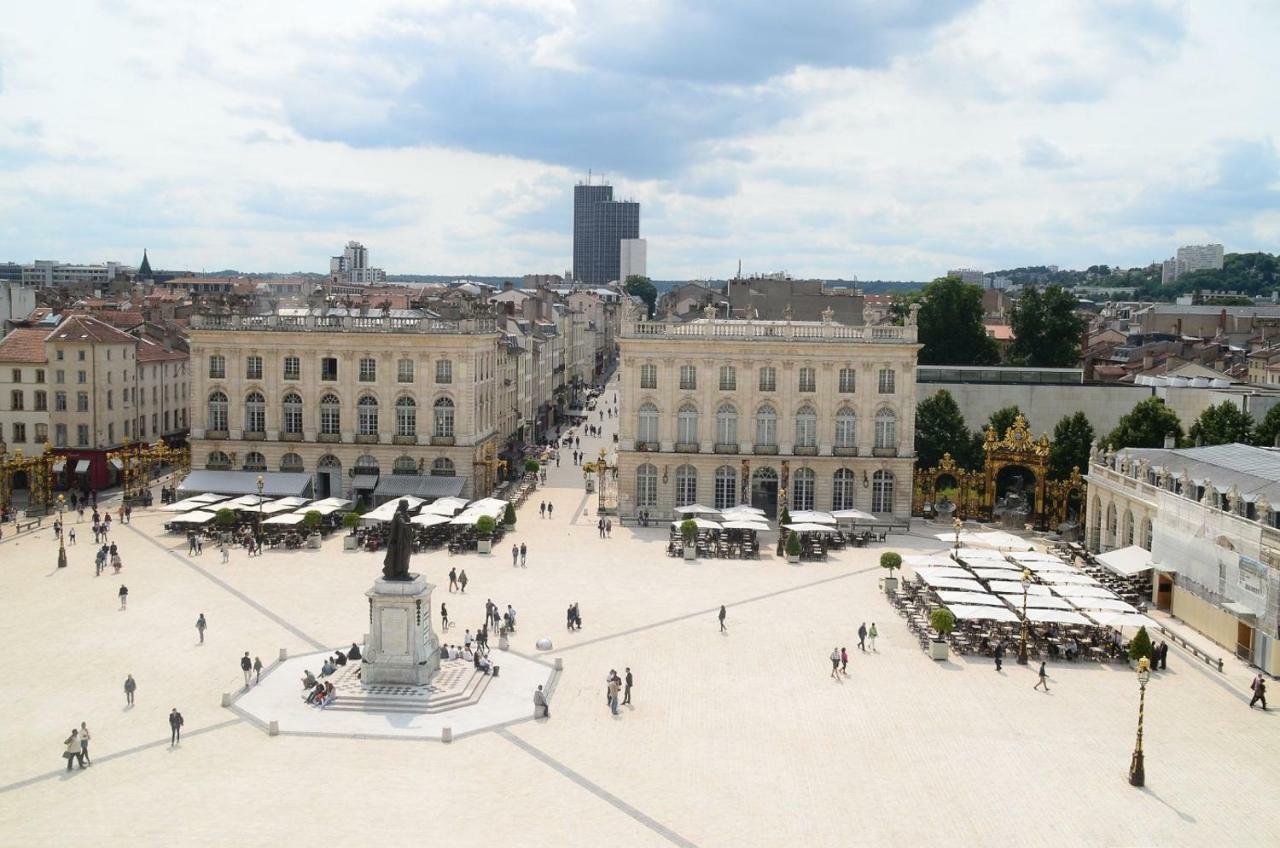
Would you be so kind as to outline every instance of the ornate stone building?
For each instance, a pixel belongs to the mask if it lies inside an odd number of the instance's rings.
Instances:
[[[623,517],[645,510],[656,518],[669,518],[674,507],[696,502],[720,508],[744,502],[765,509],[772,519],[785,503],[790,509],[859,509],[906,522],[911,508],[916,396],[916,326],[854,327],[833,323],[829,310],[820,321],[753,321],[704,318],[684,323],[645,321],[627,308],[619,340],[622,377],[618,463],[618,505]]]

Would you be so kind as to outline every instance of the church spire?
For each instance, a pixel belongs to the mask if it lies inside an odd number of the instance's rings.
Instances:
[[[139,267],[138,274],[138,279],[150,279],[154,276],[148,258],[146,249],[144,247],[144,256]]]

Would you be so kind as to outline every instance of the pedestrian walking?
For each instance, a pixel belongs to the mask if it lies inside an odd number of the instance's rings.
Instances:
[[[458,583],[461,592],[465,594],[465,589],[468,582],[468,579],[466,575],[465,568],[459,572]]]
[[[878,652],[875,644],[878,634],[876,625],[873,621],[868,632],[870,643],[870,647],[873,652]]]
[[[201,536],[197,535],[196,538],[196,552],[197,556],[202,555],[203,547],[203,540]]]
[[[625,705],[631,705],[631,692],[633,685],[633,676],[630,668],[628,666],[625,670],[624,689],[624,695],[622,703]]]
[[[1258,673],[1255,677],[1251,686],[1254,695],[1249,703],[1249,708],[1252,709],[1255,703],[1260,701],[1263,710],[1268,711],[1265,695],[1266,684],[1262,674]]]
[[[169,724],[171,728],[171,747],[180,743],[181,728],[184,722],[182,715],[177,710],[175,706],[169,715]]]
[[[260,681],[261,672],[263,668],[263,664],[260,657],[254,657],[253,668],[252,666],[255,675],[254,686],[261,682]]]
[[[1161,671],[1167,669],[1168,644],[1162,639],[1157,648],[1157,653],[1158,667]]]
[[[604,521],[603,517],[599,518],[597,523],[598,529],[598,534],[600,538],[604,538],[605,536]]]
[[[248,651],[245,652],[240,661],[240,665],[244,678],[244,688],[248,690],[250,683],[253,668],[253,664]]]
[[[74,527],[68,530],[68,538],[69,544],[74,545],[76,544],[76,536]]]
[[[551,520],[554,508],[553,503],[548,502],[547,507],[547,518]]]
[[[1039,689],[1042,685],[1046,694],[1049,690],[1047,684],[1046,661],[1041,661],[1038,673],[1038,681],[1034,688]]]
[[[838,648],[833,648],[830,657],[832,667],[830,676],[835,679],[839,679],[839,675],[840,653]]]
[[[518,567],[519,549],[517,545],[513,544],[511,551],[512,555],[512,561],[513,567]]]
[[[72,771],[72,763],[78,761],[81,769],[85,768],[77,730],[73,728],[70,735],[64,742],[64,751],[63,755],[67,760],[67,772]]]
[[[865,646],[866,638],[868,633],[865,622],[862,622],[857,632],[859,640],[859,649],[865,653],[866,648]]]
[[[606,538],[611,538],[612,523],[610,518],[605,518],[605,532]]]
[[[132,676],[128,674],[123,686],[126,697],[126,703],[128,707],[134,706],[134,694],[136,690],[136,682]]]
[[[448,631],[449,627],[449,619],[447,607],[443,602],[440,608],[440,613],[442,625],[442,630]]]
[[[469,629],[465,631],[464,642],[465,648],[469,653],[472,649],[473,638]]]
[[[221,562],[224,564],[229,561],[229,547],[225,540],[220,543],[219,548],[221,555]]]
[[[549,718],[549,705],[542,685],[538,685],[537,689],[533,696],[533,700],[535,707],[535,718],[537,718],[540,710],[542,718]]]
[[[122,584],[118,591],[118,595],[120,602],[119,610],[125,610],[127,605],[128,591],[127,586]]]
[[[545,501],[541,501],[539,508],[540,514],[540,518],[546,518],[546,508],[547,506]]]
[[[457,589],[457,573],[456,568],[451,568],[448,574],[449,580],[449,591],[452,592]]]
[[[81,722],[79,736],[81,755],[81,761],[83,766],[89,766],[92,764],[90,759],[89,752],[90,733],[85,722]]]
[[[727,614],[725,606],[721,605],[718,616],[720,632],[727,632],[727,628],[725,623]]]
[[[520,563],[521,567],[527,567],[527,548],[526,544],[522,542],[520,546]]]
[[[996,646],[994,652],[995,668],[998,673],[1002,670],[1003,659],[1005,654],[1005,646],[1003,642],[999,642]]]
[[[848,656],[846,648],[842,646],[840,650],[841,668],[841,673],[846,676],[848,675],[847,668],[848,660]]]
[[[196,551],[196,535],[194,531],[188,531],[188,556],[193,556]],[[95,520],[95,540],[96,542],[97,530],[97,525]]]
[[[199,640],[200,644],[204,644],[204,636],[207,624],[204,614],[200,613],[196,622],[195,625],[199,635]]]

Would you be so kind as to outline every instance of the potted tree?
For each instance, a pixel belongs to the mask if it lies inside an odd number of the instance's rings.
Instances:
[[[936,634],[930,644],[930,652],[933,660],[946,660],[948,656],[948,644],[945,638],[954,630],[955,622],[954,614],[949,610],[943,607],[939,607],[930,613],[930,624]]]
[[[880,566],[889,571],[889,576],[884,579],[884,587],[887,594],[891,594],[897,592],[898,579],[893,576],[895,570],[901,568],[902,562],[901,555],[895,552],[889,551],[883,553],[880,558]]]
[[[503,522],[508,532],[514,530],[517,519],[516,512],[513,504],[509,500],[504,508]]]
[[[1153,647],[1151,639],[1143,625],[1138,631],[1130,642],[1128,649],[1128,657],[1131,665],[1135,663],[1142,658],[1152,659],[1153,653]]]
[[[525,460],[524,467],[525,476],[529,478],[536,484],[540,467],[540,463],[535,458],[529,458]]]
[[[787,537],[785,552],[788,563],[793,564],[799,563],[802,550],[802,546],[799,536],[796,532],[790,531]]]
[[[695,560],[697,556],[696,542],[697,530],[696,522],[692,519],[686,519],[680,523],[679,529],[683,540],[683,555],[685,560]]]
[[[496,521],[491,517],[486,515],[480,517],[476,522],[475,527],[477,534],[477,552],[486,554],[491,553],[492,547],[492,537],[496,527]]]
[[[780,526],[786,525],[791,523],[791,519],[788,508],[784,506],[779,516],[778,520]]]
[[[351,532],[344,539],[344,550],[350,551],[358,549],[358,539],[355,533],[356,528],[359,526],[361,518],[358,512],[347,512],[343,518],[343,526]]]
[[[308,532],[307,544],[310,549],[319,549],[321,546],[321,536],[320,529],[323,519],[321,513],[316,510],[309,510],[304,516],[302,524]]]
[[[236,522],[236,517],[235,513],[232,509],[224,507],[218,510],[215,514],[215,523],[221,530],[229,530],[233,528]]]

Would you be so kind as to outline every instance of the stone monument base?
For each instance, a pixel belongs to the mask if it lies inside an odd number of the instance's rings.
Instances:
[[[421,575],[411,575],[412,579],[394,581],[379,578],[367,593],[370,610],[370,628],[361,663],[361,681],[367,685],[398,684],[425,685],[439,670],[439,644],[431,623],[431,594],[434,587]]]

